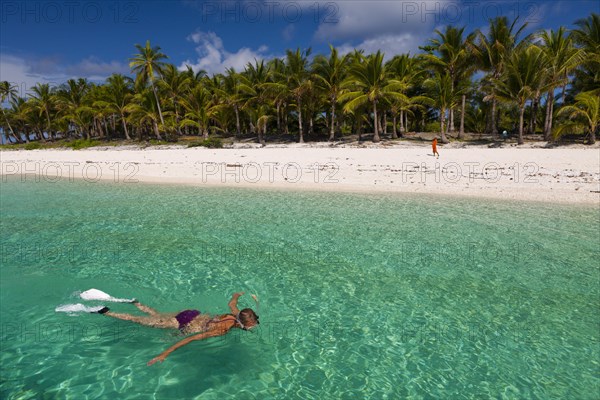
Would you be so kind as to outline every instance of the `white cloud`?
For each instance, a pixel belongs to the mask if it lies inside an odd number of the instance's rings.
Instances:
[[[316,39],[325,41],[358,39],[367,40],[386,35],[401,35],[430,32],[432,26],[449,23],[443,19],[453,18],[452,24],[461,23],[457,20],[456,11],[463,13],[456,3],[450,0],[393,1],[375,1],[349,1],[323,2],[319,3],[321,12],[320,17],[321,22],[315,34]],[[333,3],[336,8],[331,8]]]
[[[104,79],[109,76],[115,73],[126,74],[130,73],[130,70],[127,64],[118,61],[104,62],[95,57],[89,57],[76,64],[66,67],[65,70],[66,74],[71,76],[84,77],[94,80],[96,78]]]
[[[419,37],[409,33],[405,34],[395,35],[384,35],[365,40],[359,44],[353,45],[349,43],[346,43],[338,47],[338,51],[342,54],[346,54],[352,52],[354,49],[363,50],[366,55],[376,53],[379,49],[384,53],[386,61],[396,55],[407,53],[415,54],[419,51],[418,46],[424,44],[426,40],[425,37]]]
[[[198,45],[195,49],[199,56],[196,61],[186,60],[179,67],[180,70],[184,70],[188,64],[194,71],[203,70],[210,74],[220,73],[224,72],[227,68],[234,68],[238,71],[243,70],[247,63],[256,60],[273,58],[273,56],[268,54],[268,47],[264,45],[255,50],[244,47],[233,53],[226,50],[222,40],[218,35],[213,32],[201,32],[199,31],[189,35],[187,39]]]
[[[283,40],[289,41],[293,38],[295,30],[295,25],[293,24],[291,24],[282,30],[282,37],[285,39]]]
[[[101,81],[105,79],[113,73],[128,73],[129,69],[126,64],[115,61],[105,63],[95,57],[89,57],[75,64],[69,65],[63,65],[58,58],[52,57],[27,59],[20,57],[7,54],[0,54],[0,81],[7,81],[17,86],[20,96],[24,97],[32,87],[39,83],[47,83],[55,87],[60,85],[70,78],[85,78],[95,81]]]
[[[19,96],[24,97],[30,89],[38,83],[49,83],[55,87],[63,81],[56,81],[51,77],[46,77],[32,72],[31,64],[30,66],[24,59],[10,55],[4,54],[0,54],[0,81],[7,81],[16,86],[18,91]]]

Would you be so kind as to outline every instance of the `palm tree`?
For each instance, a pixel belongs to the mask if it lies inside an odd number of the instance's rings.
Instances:
[[[330,44],[330,54],[328,58],[322,55],[316,56],[313,65],[314,76],[318,85],[327,95],[330,106],[330,116],[331,120],[330,124],[329,141],[335,140],[336,116],[336,109],[338,105],[338,101],[339,97],[343,92],[342,84],[346,78],[348,62],[348,55],[340,57],[337,49]]]
[[[561,124],[555,132],[555,136],[558,137],[567,130],[580,128],[586,130],[589,136],[589,144],[594,144],[596,140],[596,134],[600,128],[600,96],[591,91],[579,93],[575,97],[576,103],[573,105],[568,105],[561,108],[557,114],[559,116],[566,115],[572,121],[569,123]]]
[[[541,40],[541,48],[546,60],[548,67],[547,72],[550,85],[547,95],[546,106],[546,114],[544,128],[544,140],[549,140],[552,130],[552,126],[554,102],[554,92],[556,87],[565,86],[568,82],[568,75],[579,65],[583,58],[583,52],[574,47],[571,36],[567,36],[565,28],[561,27],[556,31],[552,30],[548,31],[542,31],[538,36]]]
[[[201,69],[195,72],[194,71],[192,67],[188,65],[186,65],[186,70],[182,72],[187,75],[191,82],[194,83],[199,83],[203,80],[202,79],[208,76],[207,72],[205,70]]]
[[[162,141],[163,139],[159,132],[158,123],[160,116],[157,105],[153,98],[153,91],[146,89],[142,89],[135,94],[132,102],[128,104],[124,107],[124,111],[130,114],[129,119],[134,123],[138,124],[138,129],[145,125],[150,125],[157,139]]]
[[[289,78],[288,70],[284,61],[278,58],[274,58],[268,62],[269,80],[263,86],[266,90],[266,94],[275,108],[277,128],[278,133],[282,133],[282,124],[284,133],[287,135],[289,134],[288,119],[288,105],[293,103],[293,95],[288,84]]]
[[[33,109],[37,111],[39,116],[44,116],[46,120],[46,125],[45,129],[49,139],[53,139],[52,125],[51,118],[52,113],[54,116],[55,106],[55,99],[54,92],[48,84],[37,83],[33,88],[32,86],[31,102]],[[41,136],[43,139],[43,132]]]
[[[457,105],[457,93],[454,89],[451,78],[449,73],[442,73],[436,71],[433,77],[428,79],[424,83],[424,87],[429,91],[431,99],[433,99],[433,103],[439,111],[440,115],[440,127],[441,143],[449,143],[446,134],[449,128],[445,126],[446,112]]]
[[[600,92],[600,14],[592,13],[588,18],[577,20],[575,23],[579,28],[572,31],[572,36],[574,41],[583,51],[585,55],[585,59],[580,63],[579,68],[575,70],[575,78],[572,83],[572,88],[575,93],[586,91],[593,91],[598,95]]]
[[[223,81],[225,102],[233,108],[235,114],[236,122],[236,133],[238,136],[241,134],[240,113],[240,106],[242,103],[241,82],[239,74],[232,68],[228,68],[224,77]]]
[[[498,133],[496,120],[497,106],[497,97],[495,91],[496,86],[492,83],[500,79],[504,71],[506,62],[510,57],[513,51],[520,45],[519,40],[519,36],[527,26],[527,22],[515,30],[518,18],[509,24],[507,17],[498,17],[490,21],[490,27],[488,36],[485,36],[481,31],[477,31],[478,43],[472,44],[472,50],[474,55],[478,60],[481,68],[489,73],[483,81],[483,89],[489,91],[489,95],[486,98],[492,102],[491,114],[487,131],[495,137]]]
[[[90,86],[86,79],[79,78],[78,80],[70,79],[56,92],[56,103],[57,109],[68,126],[75,124],[75,129],[77,132],[77,128],[84,128],[75,122],[77,111],[80,107],[84,106],[85,97],[90,89]]]
[[[454,91],[455,87],[469,79],[475,70],[474,65],[469,58],[470,54],[469,50],[473,47],[472,42],[474,42],[475,34],[473,33],[463,38],[465,27],[459,28],[448,25],[444,32],[435,29],[438,38],[430,39],[430,45],[423,48],[430,52],[423,55],[424,59],[428,61],[431,66],[442,73],[446,72],[449,74],[451,82],[451,90]],[[464,132],[464,116],[465,110],[466,94],[463,93],[462,97],[461,116],[461,129],[459,133],[460,138]],[[449,132],[454,132],[454,109],[450,108]]]
[[[188,94],[188,95],[181,99],[180,102],[186,111],[185,118],[181,123],[185,126],[192,126],[198,129],[198,135],[202,135],[204,139],[208,139],[208,130],[209,120],[211,116],[211,95],[209,91],[205,89],[203,85],[197,84]]]
[[[515,103],[519,109],[519,129],[518,144],[524,144],[523,136],[524,116],[526,102],[534,96],[537,91],[545,91],[550,84],[542,82],[546,76],[542,73],[546,67],[544,55],[540,48],[534,45],[530,45],[529,47],[515,51],[507,61],[505,66],[506,68],[502,78],[494,81],[495,89],[495,95],[500,99],[509,102]]]
[[[121,121],[126,139],[131,141],[131,138],[128,131],[126,119],[127,107],[130,103],[133,97],[132,83],[131,79],[120,74],[112,74],[107,80],[107,85],[104,86],[105,89],[98,100],[93,103],[94,107],[99,107],[104,109],[109,113],[117,114]]]
[[[310,48],[303,52],[298,48],[295,52],[288,50],[286,52],[286,67],[287,85],[290,92],[294,98],[296,103],[298,116],[299,134],[299,143],[304,143],[303,126],[303,120],[302,109],[303,105],[302,101],[304,96],[309,90],[311,85],[308,67],[308,57],[311,52]]]
[[[21,97],[13,97],[10,102],[11,106],[10,111],[10,117],[17,130],[17,134],[12,133],[16,143],[23,142],[20,139],[21,135],[25,137],[25,141],[29,143],[30,139],[31,114],[32,112],[31,107],[31,103]]]
[[[264,135],[266,134],[269,108],[269,94],[266,86],[269,82],[269,69],[265,64],[264,60],[254,62],[254,64],[248,63],[244,72],[240,77],[240,88],[244,102],[243,108],[251,117],[252,123],[256,123],[256,129],[258,136],[258,140],[260,144],[265,145]]]
[[[171,64],[167,64],[163,69],[162,78],[158,83],[159,88],[162,90],[162,94],[168,99],[168,103],[172,106],[175,114],[175,121],[177,134],[181,136],[180,121],[180,115],[179,110],[180,100],[188,90],[191,80],[188,75],[189,74],[179,72],[175,66]]]
[[[2,81],[0,84],[0,107],[2,110],[3,115],[9,129],[11,135],[18,141],[18,136],[16,136],[12,128],[2,105],[5,101],[9,101],[17,96],[17,89],[15,85],[13,85],[7,81]]]
[[[404,54],[395,57],[387,63],[386,68],[388,68],[391,75],[403,85],[402,92],[406,95],[406,91],[411,89],[418,85],[418,81],[425,76],[426,70],[419,65],[419,60],[410,56],[409,54]],[[393,116],[393,125],[392,138],[398,138],[397,125],[398,113],[400,118],[400,134],[402,135],[406,129],[404,122],[406,115],[411,114],[413,109],[422,107],[422,104],[431,104],[431,99],[425,96],[417,95],[419,96],[407,97],[407,101],[397,99],[392,101],[391,108]]]
[[[129,66],[133,73],[137,74],[137,80],[144,84],[149,80],[155,98],[161,123],[164,125],[164,120],[159,100],[154,82],[156,74],[161,75],[165,63],[161,61],[169,57],[159,51],[162,49],[158,46],[150,47],[149,39],[146,43],[145,48],[138,44],[135,45],[139,53],[134,55],[130,60]]]
[[[344,107],[345,112],[351,112],[366,104],[370,104],[373,111],[374,131],[373,142],[380,142],[378,115],[377,105],[382,101],[392,100],[408,101],[407,96],[399,92],[406,87],[403,83],[395,79],[390,78],[383,63],[384,54],[379,51],[368,56],[359,55],[355,56],[348,72],[349,76],[344,83],[343,88],[349,90],[340,96],[339,100],[343,102],[347,101]]]

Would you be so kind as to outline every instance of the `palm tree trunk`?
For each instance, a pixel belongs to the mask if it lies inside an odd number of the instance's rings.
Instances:
[[[301,100],[299,96],[297,97],[298,109],[298,113],[299,133],[299,143],[304,143],[303,131],[302,116],[302,109]]]
[[[151,84],[154,94],[157,104],[157,106],[161,122],[162,125],[164,125],[164,121],[162,112],[159,99],[158,100],[157,92],[152,79],[151,80]]]
[[[554,97],[554,91],[550,90],[548,94],[547,102],[546,107],[546,118],[544,130],[544,140],[549,141],[551,138],[552,128]]]
[[[49,114],[48,109],[45,109],[45,113],[47,118],[47,130],[48,138],[51,142],[53,139],[51,131],[51,123]],[[42,135],[43,137],[43,132]]]
[[[525,104],[523,104],[520,108],[519,128],[518,141],[518,145],[524,144],[523,136],[524,120]]]
[[[461,140],[464,134],[465,110],[466,108],[466,95],[462,94],[461,112],[460,127],[458,137]]]
[[[393,124],[392,135],[392,139],[396,139],[398,138],[397,129],[397,116],[394,112],[393,119]]]
[[[312,115],[311,115],[309,119],[309,135],[311,135],[312,136],[314,132],[314,119]]]
[[[121,114],[122,126],[123,124],[124,131],[126,138],[126,140],[131,140],[130,136],[129,135],[126,123],[125,118],[123,114]]]
[[[3,129],[4,134],[8,144],[12,143],[11,142],[10,140],[11,136],[13,138],[15,143],[23,143],[23,141],[18,134],[7,132]]]
[[[264,145],[263,130],[257,124],[257,127],[258,141],[261,145]]]
[[[281,132],[281,103],[278,101],[276,104],[277,125],[277,133],[280,134]]]
[[[537,118],[540,102],[541,95],[538,93],[536,96],[534,104],[533,116],[532,127],[532,133],[535,134],[537,129],[537,122],[538,122]]]
[[[334,95],[332,98],[331,115],[331,119],[330,132],[329,141],[334,141],[335,139],[335,109],[336,99]]]
[[[593,130],[593,128],[590,132],[590,137],[589,144],[595,144],[596,140],[596,131],[600,130],[598,129],[600,128],[596,128],[596,130]]]
[[[7,117],[5,113],[4,108],[0,107],[0,108],[2,111],[4,117],[7,123],[10,132],[14,137],[14,132]]]
[[[536,107],[535,103],[535,99],[531,99],[530,110],[530,115],[528,127],[527,132],[530,135],[535,133],[534,129],[535,111]]]
[[[104,131],[102,127],[102,123],[100,119],[96,119],[96,123],[98,131],[100,137],[103,138],[105,135]]]
[[[382,132],[387,135],[387,112],[384,112],[383,115],[383,121]]]
[[[401,110],[400,113],[400,136],[403,136],[404,132],[405,134],[406,128],[404,122],[404,110]]]
[[[441,109],[440,116],[440,124],[441,142],[444,143],[444,144],[449,142],[446,136],[445,127],[446,111],[445,109]]]
[[[546,107],[545,114],[543,130],[543,136],[545,141],[549,141],[548,135],[547,128],[548,130],[549,109],[550,104],[549,102],[550,96],[549,92],[546,98],[546,102],[545,109]]]
[[[241,130],[239,113],[239,109],[237,104],[234,105],[234,110],[236,118],[236,134],[239,136],[241,134]]]
[[[492,101],[492,106],[490,124],[491,134],[494,140],[497,136],[498,132],[496,122],[496,116],[497,102],[495,98]]]
[[[182,133],[180,123],[180,119],[177,105],[175,105],[175,115],[176,131],[178,135],[178,136],[182,136]]]
[[[448,132],[454,133],[455,130],[454,125],[454,107],[450,107],[449,112],[449,121],[447,129],[447,133]],[[454,97],[455,95],[455,72],[453,69],[450,71],[451,91],[451,96]]]
[[[157,138],[157,140],[161,141],[163,140],[160,134],[158,126],[157,121],[153,120],[152,122],[155,134]]]
[[[376,101],[373,101],[374,122],[374,131],[373,142],[376,143],[380,142],[380,139],[378,127],[378,116],[377,112]]]

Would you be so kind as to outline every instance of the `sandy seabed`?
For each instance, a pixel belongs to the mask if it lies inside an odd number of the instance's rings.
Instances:
[[[423,144],[372,144],[359,146],[318,143],[257,146],[253,144],[236,144],[232,148],[216,149],[163,146],[144,149],[138,146],[105,147],[80,150],[2,150],[0,154],[2,182],[11,176],[26,181],[55,181],[59,179],[84,179],[89,182],[104,180],[120,184],[149,183],[166,183],[205,186],[218,186],[354,192],[406,192],[568,203],[600,204],[600,147],[575,145],[555,148],[546,148],[539,144],[510,145],[494,148],[484,145],[466,145],[457,143],[439,147],[440,158],[434,157],[430,146]]]

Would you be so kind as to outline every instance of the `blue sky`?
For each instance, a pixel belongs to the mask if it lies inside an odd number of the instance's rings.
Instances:
[[[36,82],[49,82],[57,85],[72,77],[84,77],[98,82],[114,72],[129,74],[128,60],[135,52],[134,43],[144,44],[148,40],[154,45],[159,45],[172,63],[182,68],[187,64],[213,73],[222,71],[229,66],[239,70],[248,62],[258,58],[267,59],[280,56],[289,48],[313,48],[313,53],[327,53],[330,42],[345,52],[362,47],[367,53],[382,49],[388,56],[404,52],[418,52],[418,46],[425,44],[436,28],[441,29],[448,24],[467,27],[467,31],[485,29],[488,19],[501,14],[513,18],[520,14],[520,20],[529,23],[529,30],[554,29],[561,25],[571,27],[575,20],[589,16],[591,12],[600,13],[600,0],[544,1],[425,0],[413,1],[395,0],[383,1],[339,0],[335,1],[245,0],[207,1],[203,0],[95,1],[17,1],[3,0],[0,4],[0,78],[18,85],[22,95]]]

